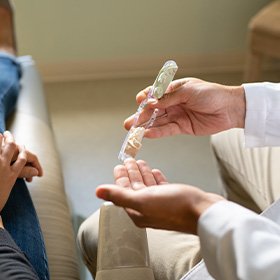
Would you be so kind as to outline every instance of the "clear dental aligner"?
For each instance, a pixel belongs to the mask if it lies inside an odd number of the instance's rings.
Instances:
[[[146,129],[152,126],[156,118],[158,113],[158,109],[155,109],[151,117],[147,123],[143,126],[137,126],[138,120],[141,113],[147,104],[148,100],[152,98],[155,99],[160,99],[165,93],[168,86],[173,79],[178,68],[177,64],[173,61],[169,59],[163,66],[159,72],[157,77],[153,85],[150,89],[146,99],[142,101],[137,110],[134,117],[134,122],[125,139],[121,148],[118,158],[122,161],[128,158],[135,158],[135,157],[142,146],[142,140]]]

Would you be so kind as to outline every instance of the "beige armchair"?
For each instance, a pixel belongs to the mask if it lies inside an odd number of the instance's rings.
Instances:
[[[85,261],[94,278],[96,272],[96,280],[112,280],[116,279],[129,280],[154,280],[153,272],[150,266],[149,253],[146,230],[136,227],[123,209],[115,206],[110,203],[104,203],[104,205],[100,208],[97,259],[97,267],[93,267],[92,264],[96,258],[96,251],[88,244],[94,244],[93,236],[91,230],[87,230],[92,221],[88,220],[80,226],[78,241],[79,239],[80,249]]]
[[[262,64],[264,57],[270,57],[276,59],[280,59],[280,1],[276,0],[267,5],[252,18],[249,24],[248,33],[248,53],[244,78],[246,82],[260,81],[261,76]]]
[[[49,262],[50,276],[51,280],[75,280],[79,279],[75,241],[72,225],[70,212],[64,188],[61,166],[48,113],[43,87],[40,77],[35,64],[30,56],[20,58],[23,72],[22,85],[15,113],[9,121],[8,129],[14,133],[17,142],[25,145],[26,147],[37,155],[41,162],[44,170],[44,177],[35,179],[28,185],[36,209],[39,217],[46,245],[46,249]]]

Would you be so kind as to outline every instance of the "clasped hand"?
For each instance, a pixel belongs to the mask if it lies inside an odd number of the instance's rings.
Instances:
[[[0,212],[6,203],[15,182],[17,178],[25,178],[29,182],[31,182],[34,176],[43,176],[43,171],[37,156],[32,153],[28,151],[22,146],[17,145],[11,133],[5,130],[4,134],[0,134]]]

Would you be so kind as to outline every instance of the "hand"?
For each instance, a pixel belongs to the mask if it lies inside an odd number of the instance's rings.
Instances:
[[[168,185],[167,183],[159,186],[152,186],[135,191],[131,189],[122,187],[115,185],[101,185],[96,190],[96,194],[99,198],[113,202],[115,205],[123,207],[137,226],[179,231],[187,233],[197,234],[197,230],[198,220],[200,216],[208,207],[224,198],[215,194],[207,193],[197,188],[191,186],[179,184]]]
[[[145,137],[154,138],[179,134],[206,135],[212,134],[232,128],[238,127],[243,128],[245,119],[245,94],[242,86],[226,86],[208,82],[193,78],[186,78],[173,81],[168,88],[166,94],[159,100],[151,99],[139,118],[139,125],[147,122],[155,108],[160,109],[158,116],[152,127],[146,130]],[[136,100],[138,104],[145,99],[149,91],[149,87],[137,94]],[[125,129],[130,129],[133,123],[133,116],[130,116],[124,123]]]
[[[157,169],[151,169],[145,161],[141,160],[137,161],[133,158],[125,160],[124,165],[118,165],[114,168],[114,172],[115,184],[126,188],[137,189],[145,188],[147,186],[167,184],[167,180],[161,171]]]
[[[11,191],[14,185],[16,180],[24,167],[27,161],[27,155],[25,149],[22,147],[19,148],[15,143],[11,137],[9,133],[4,133],[4,137],[1,133],[0,136],[0,213],[7,201]],[[18,154],[17,159],[13,160],[14,155],[18,150]]]
[[[4,229],[3,221],[2,220],[1,215],[0,217],[0,228]]]
[[[167,229],[195,233],[196,231],[198,217],[205,208],[218,200],[223,198],[213,194],[208,194],[194,187],[183,185],[168,185],[166,178],[160,170],[156,169],[151,169],[144,160],[126,159],[123,165],[116,166],[114,170],[115,185],[109,185],[99,186],[96,191],[96,195],[100,198],[111,201],[117,205],[125,208],[125,209],[137,226],[144,227],[149,227]]]
[[[43,170],[37,156],[29,151],[27,149],[26,151],[27,158],[27,162],[26,164],[20,173],[18,178],[25,178],[27,182],[31,182],[35,176],[41,177],[43,174]]]
[[[27,182],[31,182],[34,176],[39,176],[40,178],[43,174],[43,170],[39,161],[36,155],[31,152],[27,150],[25,150],[27,158],[27,160],[26,164],[19,174],[18,178],[25,178]],[[14,143],[15,141],[13,136],[9,131],[5,131],[4,134],[6,141]],[[15,152],[12,159],[12,162],[16,160],[18,156],[20,147],[17,144],[17,149],[15,149]]]

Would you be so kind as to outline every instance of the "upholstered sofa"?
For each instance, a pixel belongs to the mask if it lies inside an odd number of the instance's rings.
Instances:
[[[34,62],[30,56],[20,58],[23,70],[22,85],[17,107],[15,112],[8,122],[8,129],[12,131],[17,142],[25,145],[28,149],[36,154],[40,160],[44,170],[44,176],[41,178],[35,178],[28,186],[38,214],[46,244],[46,248],[49,262],[50,276],[51,280],[64,280],[79,279],[75,239],[72,226],[71,217],[64,188],[60,162],[49,117],[41,79]]]

